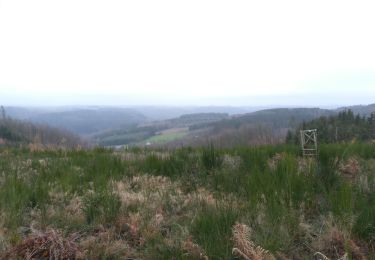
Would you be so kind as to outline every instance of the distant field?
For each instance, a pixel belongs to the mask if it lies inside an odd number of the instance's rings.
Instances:
[[[144,130],[141,129],[123,133],[121,132],[116,133],[116,132],[109,134],[109,135],[98,138],[99,144],[104,145],[102,146],[123,145],[127,144],[134,145],[138,145],[143,146],[147,143],[156,144],[164,144],[187,136],[189,132],[189,128],[169,128],[156,133],[152,131]]]
[[[150,133],[140,131],[140,132],[127,133],[121,134],[116,134],[105,137],[100,139],[100,144],[105,146],[108,145],[120,145],[132,143],[139,141],[141,141],[148,138],[149,134]]]
[[[189,131],[188,128],[171,128],[173,129],[168,129],[163,131],[156,135],[149,138],[142,142],[143,144],[145,143],[158,144],[162,144],[177,140],[182,138],[188,135]]]

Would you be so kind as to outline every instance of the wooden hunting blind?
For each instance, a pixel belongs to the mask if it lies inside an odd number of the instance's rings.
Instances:
[[[303,156],[312,156],[316,157],[318,154],[317,132],[317,129],[313,129],[311,130],[302,130],[300,131],[301,141],[301,145]]]

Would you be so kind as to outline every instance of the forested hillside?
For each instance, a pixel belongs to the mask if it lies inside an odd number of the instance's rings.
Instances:
[[[229,147],[239,145],[251,145],[274,144],[283,143],[288,129],[295,128],[305,120],[310,120],[325,115],[331,115],[336,112],[330,110],[315,108],[282,108],[278,109],[268,109],[242,115],[232,116],[216,122],[209,122],[190,126],[189,129],[193,133],[182,140],[175,141],[171,145],[186,145],[199,146],[210,143],[215,143],[215,145],[223,147]]]
[[[375,112],[375,104],[371,104],[367,105],[359,105],[347,107],[342,107],[337,109],[337,111],[344,111],[349,110],[353,111],[354,114],[361,114],[359,115],[368,117],[372,115],[371,114]]]
[[[273,129],[287,128],[291,127],[295,127],[305,120],[309,120],[325,115],[329,115],[334,114],[334,111],[330,110],[315,108],[280,108],[278,109],[270,109],[258,111],[251,113],[240,115],[234,116],[217,122],[198,125],[191,127],[191,129],[197,129],[201,128],[210,127],[214,129],[214,131],[219,131],[225,128],[238,128],[244,125],[249,125],[247,124],[256,125],[266,125]]]
[[[159,121],[155,121],[143,123],[136,126],[119,129],[112,130],[101,133],[94,136],[93,139],[98,144],[107,146],[118,145],[131,144],[135,144],[146,140],[154,136],[158,136],[162,135],[163,131],[171,131],[175,133],[176,129],[180,130],[183,128],[192,127],[196,125],[202,124],[204,122],[216,122],[224,119],[229,117],[229,115],[224,113],[199,113],[197,114],[189,114],[183,115],[177,118]]]
[[[69,111],[47,113],[43,114],[39,114],[31,117],[31,121],[47,124],[56,127],[65,129],[77,134],[84,135],[91,134],[110,129],[126,127],[132,126],[144,121],[145,117],[141,114],[131,109],[102,108],[100,109],[81,109]]]
[[[25,122],[17,120],[7,117],[4,108],[1,109],[0,126],[0,145],[6,145],[32,144],[49,146],[68,147],[72,148],[82,144],[81,139],[77,136],[73,134],[63,130],[50,127],[46,125],[34,124],[29,122]]]
[[[156,146],[200,146],[212,142],[220,146],[272,144],[284,142],[288,131],[293,129],[288,138],[297,138],[292,136],[294,130],[301,128],[303,122],[312,122],[308,127],[316,127],[321,128],[322,140],[328,142],[336,139],[336,131],[338,141],[351,135],[347,132],[345,123],[333,122],[331,118],[341,112],[346,112],[345,108],[332,109],[308,108],[286,108],[268,109],[246,113],[251,108],[241,107],[236,108],[226,107],[153,107],[135,107],[131,108],[117,107],[77,107],[23,108],[11,107],[6,109],[11,117],[40,124],[47,125],[70,131],[87,139],[92,143],[104,146],[132,145],[141,146],[148,144]],[[354,118],[352,124],[358,124],[362,126],[352,126],[352,131],[360,132],[355,138],[359,140],[368,139],[368,130],[364,130],[363,117],[369,118],[375,110],[375,105],[350,107],[353,114],[360,114],[359,118]],[[321,121],[315,120],[321,117],[326,118]],[[173,115],[179,115],[173,118],[165,119]],[[217,111],[221,113],[214,113],[208,111]],[[183,111],[187,114],[180,115]],[[241,114],[232,114],[236,112]]]
[[[356,116],[352,110],[347,110],[340,112],[336,115],[328,116],[324,116],[301,124],[295,132],[289,131],[287,137],[287,142],[292,142],[297,143],[299,138],[299,130],[304,129],[317,129],[318,131],[319,142],[332,143],[354,141],[367,141],[375,139],[375,114],[373,113],[368,117],[357,114]]]
[[[195,114],[184,115],[178,118],[168,120],[152,122],[148,122],[139,127],[127,129],[111,131],[95,136],[95,140],[102,145],[111,145],[132,144],[139,143],[143,140],[150,140],[150,138],[155,137],[163,130],[181,127],[188,127],[188,130],[182,133],[176,138],[165,138],[166,142],[154,144],[158,146],[167,145],[172,147],[181,146],[201,146],[210,143],[223,147],[229,147],[239,145],[251,145],[274,144],[283,143],[288,130],[297,128],[302,122],[312,120],[324,116],[336,115],[337,111],[317,108],[281,108],[279,109],[268,109],[242,115],[233,115],[209,113]]]

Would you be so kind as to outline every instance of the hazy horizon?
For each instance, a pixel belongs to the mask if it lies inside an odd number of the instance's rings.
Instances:
[[[88,97],[82,98],[82,96],[62,97],[56,98],[49,96],[30,97],[18,95],[14,98],[1,95],[0,100],[0,105],[11,107],[96,107],[94,106],[103,107],[170,107],[243,107],[254,108],[301,107],[335,108],[349,106],[375,104],[375,99],[371,95],[363,96],[348,95],[348,96],[331,95],[321,96],[306,95],[294,96],[270,96],[248,97],[236,97],[222,98],[224,97],[199,98],[199,100],[194,100],[180,97],[158,98],[159,99],[144,97],[128,98],[112,96],[113,97]]]
[[[168,1],[72,0],[61,1],[47,0],[0,0],[0,104],[18,106],[71,106],[80,105],[133,106],[138,105],[179,106],[299,106],[332,107],[375,103],[375,37],[372,32],[375,19],[373,12],[375,5],[372,1],[265,1],[260,2],[238,1]]]

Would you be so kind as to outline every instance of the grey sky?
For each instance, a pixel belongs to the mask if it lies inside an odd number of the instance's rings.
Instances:
[[[135,105],[139,104],[190,105],[317,105],[366,104],[375,102],[375,36],[373,32],[375,3],[371,1],[322,1],[241,1],[199,0],[181,1],[63,0],[0,0],[0,103],[7,105]]]

